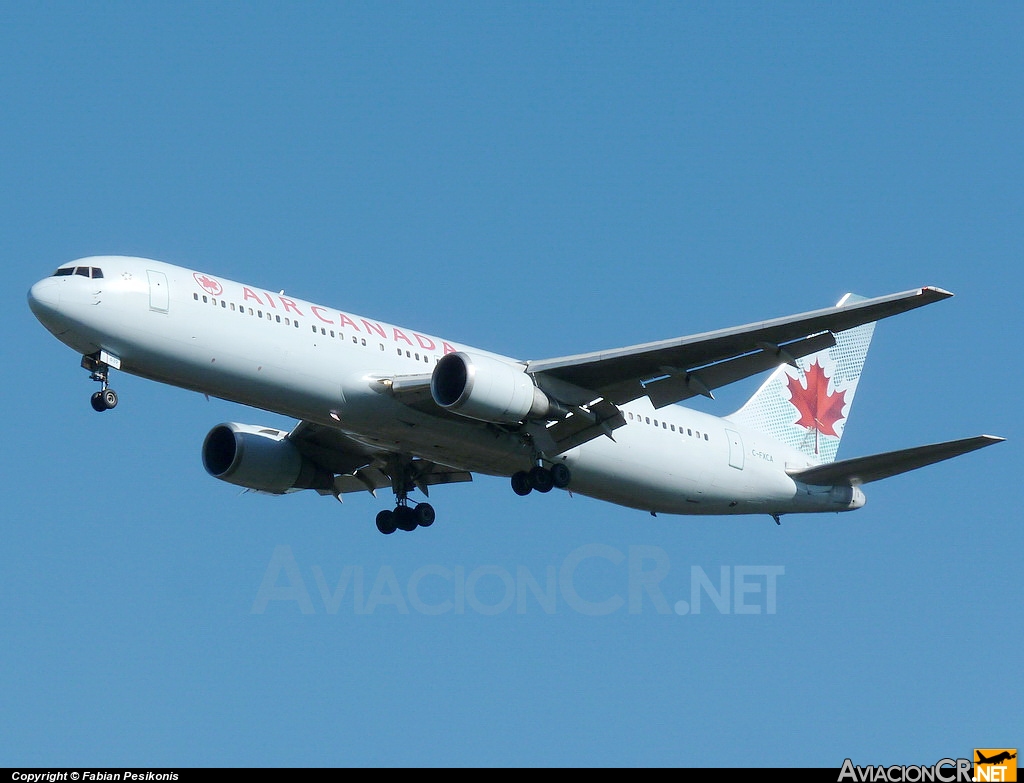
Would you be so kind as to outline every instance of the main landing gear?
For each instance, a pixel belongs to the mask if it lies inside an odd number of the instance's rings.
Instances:
[[[571,481],[571,471],[563,462],[555,462],[550,469],[538,464],[529,471],[518,471],[511,476],[512,489],[517,495],[524,496],[535,490],[542,493],[550,492],[554,488],[564,489],[568,487]]]
[[[396,506],[394,510],[381,510],[376,517],[376,525],[381,534],[390,535],[399,529],[410,533],[418,527],[428,527],[435,522],[435,511],[429,503],[423,502],[411,504],[407,494],[417,486],[416,471],[411,460],[395,455],[390,458],[384,470],[391,479],[393,492],[396,498]],[[422,491],[426,493],[426,484],[421,484]]]
[[[90,380],[102,383],[102,389],[91,396],[91,404],[94,411],[101,412],[115,408],[118,403],[118,394],[112,389],[108,388],[108,382],[110,365],[100,359],[100,353],[83,356],[82,367],[90,372]]]
[[[389,535],[399,529],[410,532],[419,527],[429,527],[435,521],[435,513],[433,507],[428,503],[419,503],[413,507],[399,501],[399,505],[393,510],[381,510],[376,517],[376,524],[379,531],[384,534]]]

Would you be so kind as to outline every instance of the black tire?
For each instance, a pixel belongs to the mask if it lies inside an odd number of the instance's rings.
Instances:
[[[394,512],[387,510],[383,510],[376,515],[376,525],[379,531],[385,535],[389,535],[395,532],[396,528],[394,517]]]
[[[103,392],[95,392],[91,397],[91,407],[97,412],[103,412],[107,410],[107,407],[103,399]]]
[[[429,503],[421,503],[416,506],[414,511],[416,520],[419,526],[424,527],[428,527],[434,523],[436,516],[434,509]]]
[[[530,475],[525,471],[518,471],[511,476],[511,485],[513,490],[517,495],[522,496],[529,495],[533,488],[530,479]]]
[[[116,407],[118,403],[118,395],[113,389],[106,389],[101,394],[103,403],[107,409],[112,409]]]
[[[568,487],[572,477],[570,469],[564,463],[560,462],[552,465],[550,471],[554,488],[564,489]]]
[[[529,479],[532,486],[536,491],[543,493],[550,492],[554,485],[552,479],[551,471],[541,466],[535,466],[529,473]]]
[[[397,528],[407,532],[415,530],[418,525],[418,523],[414,509],[404,506],[398,506],[394,511],[394,519]]]

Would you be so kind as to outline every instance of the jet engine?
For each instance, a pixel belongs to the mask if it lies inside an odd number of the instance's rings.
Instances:
[[[560,407],[537,387],[531,377],[520,367],[490,357],[457,352],[444,355],[433,369],[430,386],[433,399],[441,407],[466,417],[486,422],[510,424],[520,423],[528,419],[545,419]]]
[[[225,423],[216,426],[206,436],[202,449],[202,458],[205,469],[211,476],[245,488],[275,494],[282,494],[291,490],[310,489],[330,489],[334,476],[302,455],[287,438],[287,433],[276,429],[235,423]]]

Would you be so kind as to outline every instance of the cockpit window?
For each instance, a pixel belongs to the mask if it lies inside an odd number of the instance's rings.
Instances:
[[[101,279],[104,277],[101,269],[92,267],[80,266],[82,267],[70,267],[58,268],[55,272],[53,276],[65,276],[76,275],[94,279]]]

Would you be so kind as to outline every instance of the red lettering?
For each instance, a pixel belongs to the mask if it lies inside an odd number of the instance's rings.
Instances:
[[[284,297],[280,297],[283,305],[286,311],[290,310],[299,316],[303,315],[294,302],[294,301]]]
[[[273,300],[272,294],[265,293],[266,298],[268,304],[271,308],[276,309],[276,305]]]
[[[443,349],[443,353],[446,354],[457,352],[457,350],[448,343],[442,340]]]
[[[331,324],[335,323],[322,315],[321,314],[323,308],[314,305],[310,307],[310,308],[314,315],[320,320],[325,323]]]
[[[402,340],[411,346],[413,345],[412,341],[400,330],[397,328],[393,328],[394,338],[395,341]]]
[[[344,327],[345,325],[349,325],[357,331],[361,331],[353,320],[343,313],[339,313],[339,326]]]
[[[429,351],[435,350],[436,346],[434,342],[429,338],[428,338],[414,332],[414,336],[421,347]]]
[[[365,319],[361,319],[363,324],[367,331],[367,333],[374,331],[381,337],[386,339],[386,333],[379,323],[371,323]]]
[[[251,299],[262,305],[263,303],[259,296],[247,287],[243,286],[243,299],[247,300]]]

